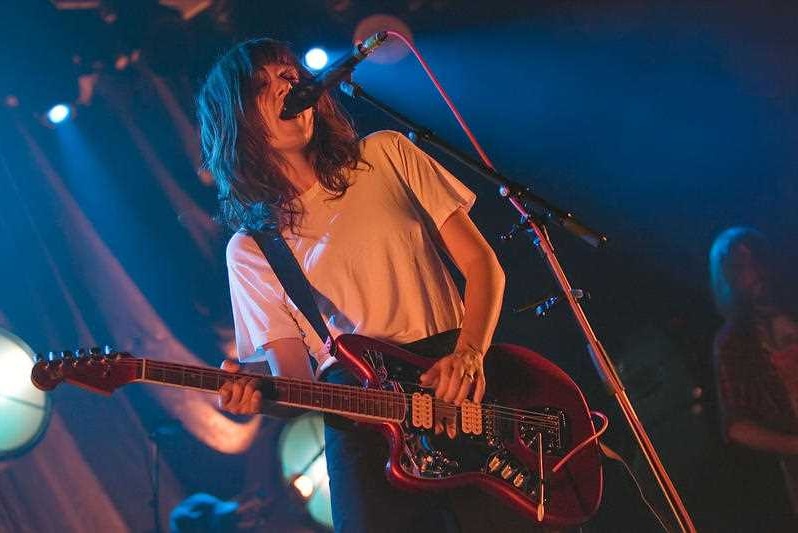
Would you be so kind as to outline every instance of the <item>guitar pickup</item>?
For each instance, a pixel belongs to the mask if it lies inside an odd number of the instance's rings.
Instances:
[[[481,435],[483,431],[483,417],[481,404],[470,402],[472,401],[464,400],[460,408],[461,422],[461,429],[464,434]]]
[[[431,395],[414,392],[411,397],[411,406],[412,414],[411,418],[413,427],[428,429],[433,428],[433,399]]]

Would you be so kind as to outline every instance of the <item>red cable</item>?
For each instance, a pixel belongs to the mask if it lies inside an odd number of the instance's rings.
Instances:
[[[609,424],[607,416],[598,411],[591,411],[591,415],[601,418],[604,423],[600,430],[596,432],[582,442],[567,454],[552,468],[552,472],[555,473],[569,460],[585,447],[593,441],[597,441],[600,436],[607,430]]]
[[[399,38],[413,53],[448,106],[454,115],[456,119],[474,147],[482,160],[490,169],[495,170],[494,166],[461,115],[436,77],[413,44],[402,34],[391,30],[387,30],[386,34]]]

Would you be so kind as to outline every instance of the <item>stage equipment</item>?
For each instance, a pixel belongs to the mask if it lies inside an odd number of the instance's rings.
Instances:
[[[46,114],[47,118],[52,125],[57,125],[66,121],[71,117],[72,113],[70,105],[61,103],[52,107]]]
[[[280,115],[280,119],[288,119],[296,117],[299,113],[314,105],[325,91],[335,86],[344,79],[349,77],[356,66],[369,55],[387,39],[387,33],[380,32],[355,45],[351,52],[346,54],[314,78],[301,81],[294,86],[285,97],[283,109]]]
[[[687,532],[695,532],[695,527],[691,518],[634,408],[608,354],[594,332],[557,257],[548,233],[548,227],[555,224],[594,247],[605,245],[608,237],[578,221],[571,212],[559,208],[533,193],[531,188],[509,179],[497,171],[421,55],[405,37],[393,31],[386,31],[387,35],[400,39],[413,52],[451,110],[479,154],[482,161],[475,159],[438,137],[428,128],[416,123],[369,95],[356,84],[344,81],[340,85],[342,92],[353,98],[358,98],[384,112],[408,129],[409,137],[415,142],[422,141],[455,158],[497,186],[499,192],[522,217],[510,232],[510,236],[522,233],[528,236],[555,278],[560,288],[559,296],[567,302],[585,339],[587,351],[598,373],[609,393],[614,396],[623,413],[631,432],[648,464],[681,530]]]
[[[16,336],[0,327],[0,460],[21,455],[36,445],[43,435],[48,424],[51,412],[51,403],[49,397],[30,383],[29,376],[34,363],[34,353],[26,343]]]
[[[359,22],[355,28],[352,41],[354,43],[359,42],[380,31],[384,31],[391,30],[404,35],[409,41],[413,42],[413,34],[409,26],[399,18],[395,16],[382,13],[384,14],[373,14],[366,17]],[[397,63],[409,54],[409,50],[399,42],[389,40],[371,55],[369,62],[380,64],[386,64]]]
[[[310,413],[291,420],[284,427],[280,436],[278,448],[283,477],[288,485],[302,498],[311,517],[317,522],[332,529],[332,518],[328,475],[325,454],[323,419],[318,413]]]
[[[304,63],[307,68],[314,71],[318,71],[326,66],[328,62],[328,54],[323,48],[315,47],[307,51],[304,56]]]

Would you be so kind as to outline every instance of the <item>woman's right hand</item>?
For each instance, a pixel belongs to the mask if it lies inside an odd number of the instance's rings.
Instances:
[[[218,391],[219,408],[234,414],[242,414],[249,415],[262,413],[262,394],[259,389],[260,385],[260,380],[256,378],[246,377],[236,378],[232,375],[238,372],[240,367],[237,363],[226,359],[221,363],[221,369],[231,374],[231,379],[227,380]]]

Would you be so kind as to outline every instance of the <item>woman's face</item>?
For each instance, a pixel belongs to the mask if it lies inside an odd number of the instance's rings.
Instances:
[[[300,152],[308,145],[313,133],[313,109],[309,108],[300,113],[297,117],[285,120],[279,118],[286,95],[290,89],[299,79],[299,74],[294,66],[283,64],[271,64],[263,67],[255,73],[255,81],[258,91],[256,102],[261,116],[270,135],[268,141],[271,147],[286,154]]]

